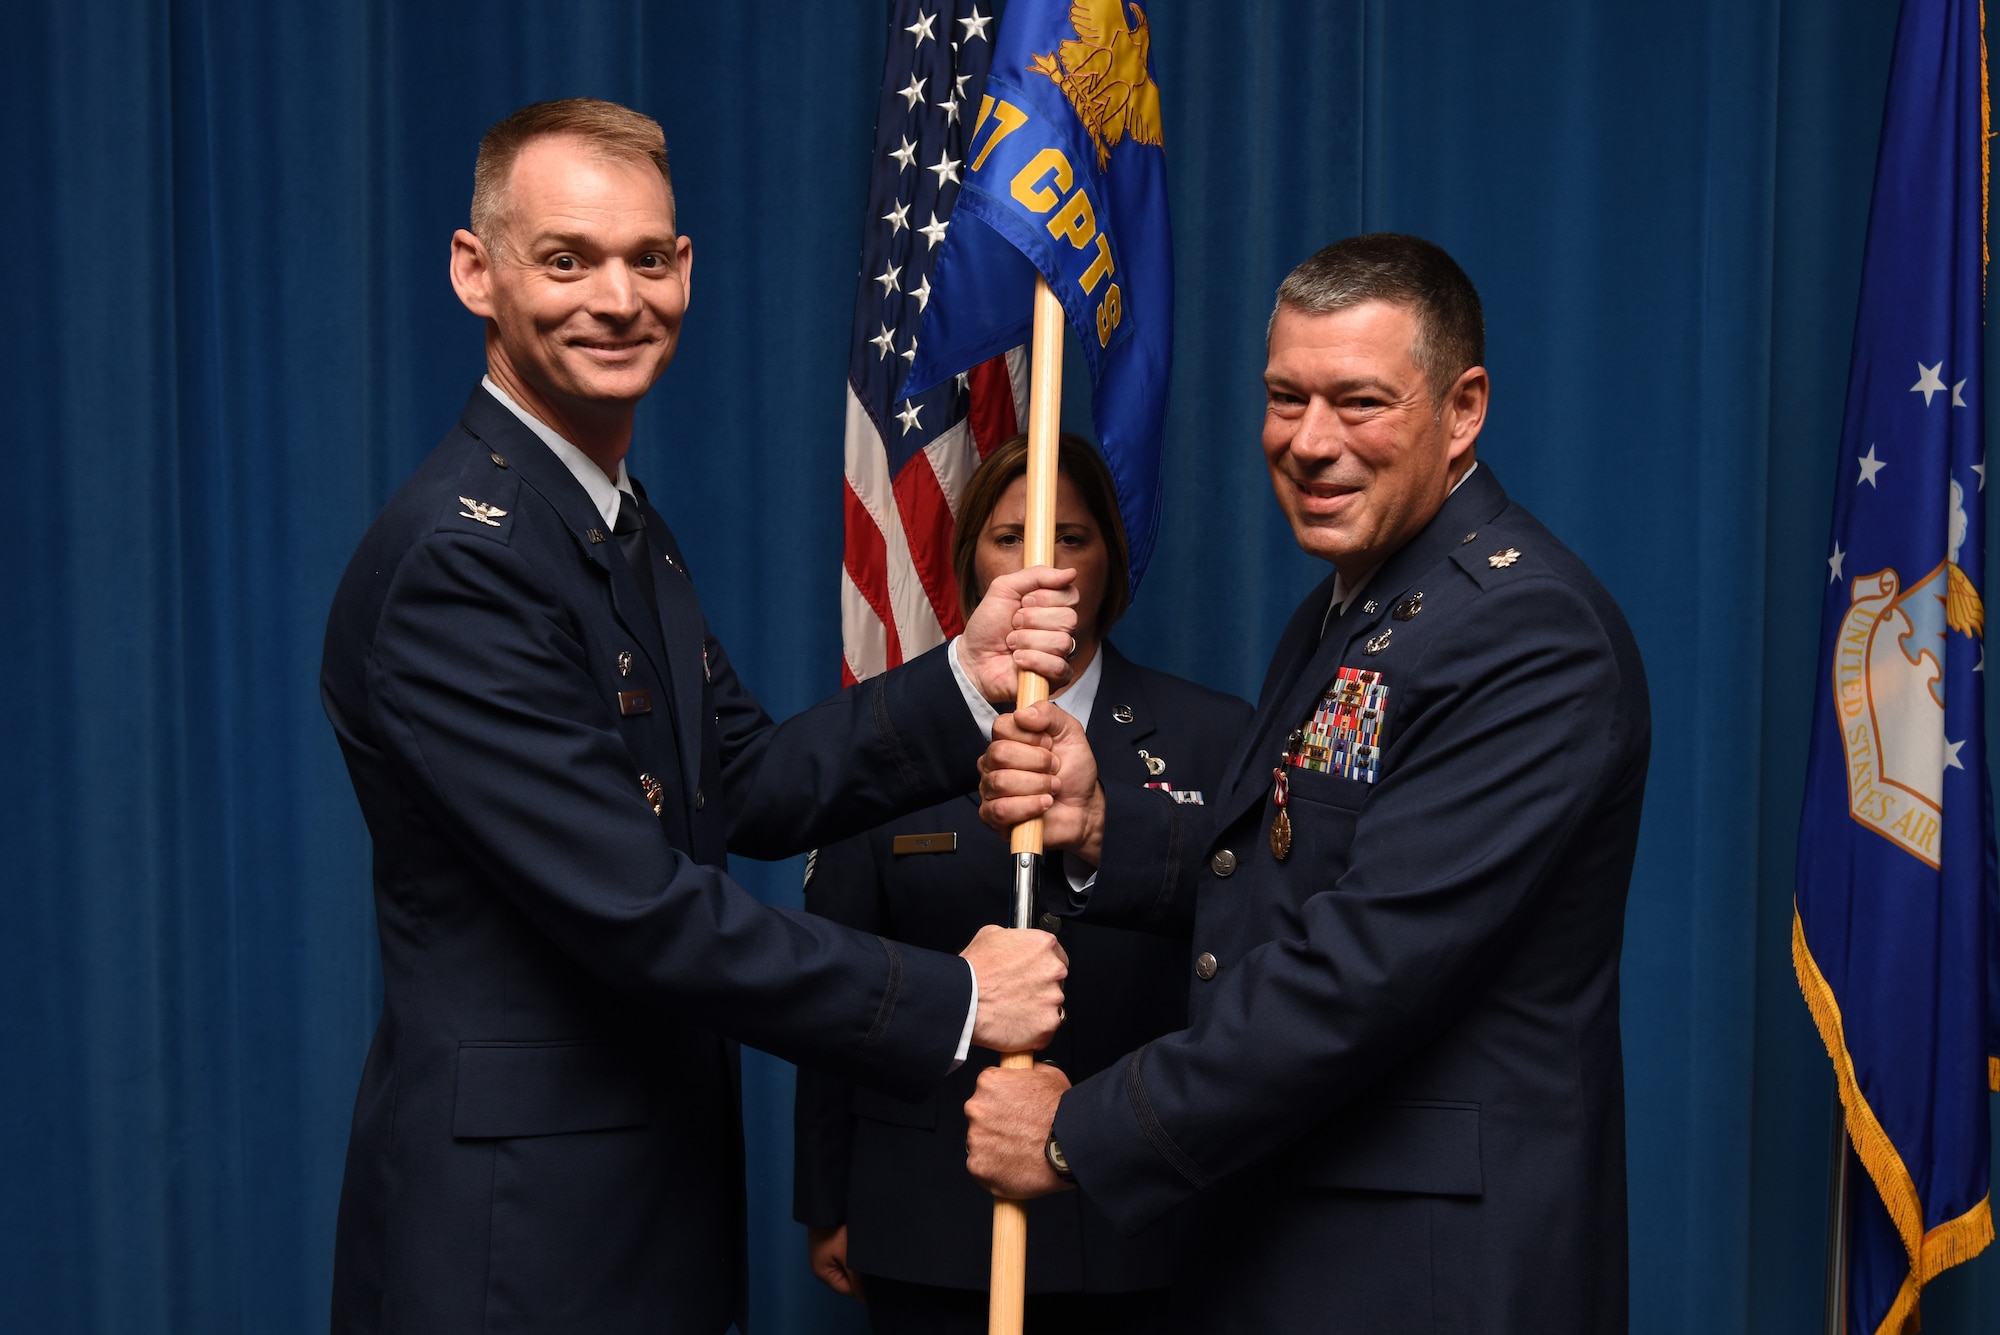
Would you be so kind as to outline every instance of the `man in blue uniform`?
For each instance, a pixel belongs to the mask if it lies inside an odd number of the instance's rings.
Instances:
[[[1055,706],[1022,712],[981,763],[989,824],[1047,812],[1046,840],[1100,869],[1071,899],[1087,917],[1132,925],[1192,924],[1190,1022],[1075,1086],[1050,1068],[986,1072],[968,1109],[970,1170],[1000,1194],[1029,1197],[1075,1184],[1127,1229],[1192,1199],[1199,1238],[1181,1273],[1179,1317],[1199,1332],[1617,1332],[1627,1326],[1622,1086],[1616,974],[1650,738],[1646,685],[1634,640],[1613,601],[1583,565],[1507,495],[1473,450],[1489,404],[1480,305],[1470,282],[1443,250],[1410,236],[1365,236],[1329,246],[1284,280],[1270,329],[1264,447],[1275,492],[1301,546],[1335,566],[1284,630],[1252,722],[1209,805],[1187,809],[1098,781],[1086,739]]]
[[[672,359],[688,294],[692,247],[677,231],[660,127],[624,107],[580,99],[525,108],[490,130],[480,148],[471,223],[452,238],[451,281],[465,305],[485,320],[488,370],[457,425],[370,526],[342,582],[330,617],[321,686],[372,836],[385,1003],[357,1097],[337,1229],[333,1325],[338,1332],[717,1332],[746,1318],[736,1039],[908,1095],[922,1092],[964,1060],[969,1046],[1042,1046],[1059,1023],[1064,956],[1049,933],[990,930],[954,959],[761,905],[725,876],[726,851],[781,857],[970,789],[984,743],[967,697],[1011,698],[1016,667],[1064,676],[1074,620],[1066,573],[1029,570],[996,587],[957,643],[779,726],[764,714],[705,625],[681,552],[623,465],[637,404]]]

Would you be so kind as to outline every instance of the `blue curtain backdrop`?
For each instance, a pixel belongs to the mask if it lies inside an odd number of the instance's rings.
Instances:
[[[309,1331],[325,1325],[334,1206],[351,1099],[379,996],[365,834],[315,691],[323,617],[346,556],[378,505],[448,427],[480,365],[480,332],[446,285],[446,238],[463,217],[480,129],[526,100],[587,93],[636,104],[666,124],[697,269],[683,353],[643,412],[632,464],[677,527],[718,629],[774,713],[798,710],[837,683],[841,378],[885,15],[884,4],[444,3],[32,0],[10,5],[0,51],[0,460],[13,480],[0,546],[0,1327],[29,1332]],[[1495,404],[1480,456],[1599,572],[1628,612],[1648,660],[1656,712],[1654,774],[1628,922],[1625,991],[1635,1332],[1808,1331],[1819,1311],[1831,1079],[1789,968],[1791,869],[1837,434],[1894,0],[1519,0],[1310,0],[1232,5],[1156,0],[1151,12],[1173,190],[1179,317],[1161,551],[1120,641],[1139,658],[1249,695],[1285,615],[1319,571],[1296,551],[1270,497],[1258,450],[1262,327],[1277,278],[1320,243],[1364,228],[1420,231],[1457,253],[1487,298]],[[858,1331],[858,1313],[803,1275],[801,1232],[788,1222],[790,1068],[754,1054],[745,1064],[759,1330]],[[1927,1332],[2000,1327],[2000,1262],[1984,1256],[1929,1291]],[[739,867],[772,902],[798,903],[798,865]]]

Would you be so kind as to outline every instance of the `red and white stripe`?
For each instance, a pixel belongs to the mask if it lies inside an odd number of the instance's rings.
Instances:
[[[980,460],[1017,431],[1026,414],[1029,379],[1026,348],[1016,348],[973,369],[969,376],[969,416],[937,437],[892,479],[882,437],[850,385],[847,392],[845,432],[845,545],[841,589],[844,686],[874,675],[946,641],[962,629],[958,590],[951,569],[952,528],[964,487]]]

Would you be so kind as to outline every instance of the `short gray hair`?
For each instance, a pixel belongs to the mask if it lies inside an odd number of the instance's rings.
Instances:
[[[1279,310],[1290,309],[1309,316],[1330,314],[1375,300],[1413,309],[1417,327],[1409,353],[1427,381],[1434,407],[1465,370],[1484,363],[1484,326],[1481,302],[1473,284],[1447,252],[1429,241],[1405,234],[1379,233],[1356,236],[1327,246],[1293,269],[1280,284],[1267,333],[1267,344]]]

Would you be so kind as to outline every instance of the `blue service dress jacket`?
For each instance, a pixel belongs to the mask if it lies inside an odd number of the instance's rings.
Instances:
[[[849,1226],[849,1264],[863,1273],[941,1287],[982,1290],[989,1284],[992,1197],[965,1172],[965,1111],[980,1069],[998,1062],[997,1054],[980,1051],[935,1090],[912,1102],[807,1067],[799,1070],[795,1110],[794,1214],[802,1224]],[[985,924],[1012,920],[1013,882],[1007,839],[979,822],[977,794],[968,794],[817,851],[806,885],[806,908],[857,928],[942,951],[957,951]],[[1129,662],[1108,642],[1088,729],[1104,784],[1136,791],[1155,783],[1184,803],[1206,800],[1251,711],[1244,701]],[[1140,1044],[1186,1024],[1187,939],[1042,917],[1040,925],[1057,929],[1070,960],[1065,1024],[1041,1057],[1081,1080]],[[1173,1276],[1177,1238],[1173,1220],[1162,1218],[1128,1239],[1117,1232],[1090,1198],[1070,1192],[1029,1203],[1029,1291],[1115,1293],[1165,1286]]]
[[[1189,1027],[1146,1045],[1065,1094],[1053,1127],[1084,1192],[1125,1229],[1138,1229],[1192,1199],[1197,1237],[1177,1308],[1191,1332],[1433,1332],[1605,1335],[1627,1328],[1626,1212],[1618,964],[1651,735],[1647,691],[1636,643],[1612,599],[1579,560],[1504,492],[1482,464],[1322,633],[1333,581],[1309,594],[1281,638],[1252,723],[1210,803],[1194,809],[1109,785],[1101,871],[1084,911],[1129,926],[1192,923]],[[1374,770],[1292,766],[1342,668],[1377,674]],[[1284,768],[1290,845],[1278,856],[1275,769]]]
[[[485,389],[475,389],[459,423],[372,523],[341,582],[329,619],[321,690],[370,830],[385,999],[356,1100],[337,1225],[333,1327],[338,1332],[717,1332],[745,1318],[743,1189],[736,1039],[914,1096],[949,1069],[972,995],[965,963],[761,905],[726,877],[725,851],[782,857],[968,789],[984,742],[940,652],[776,724],[763,713],[708,629],[671,533],[647,505],[656,587],[650,606],[586,491],[555,455]]]

